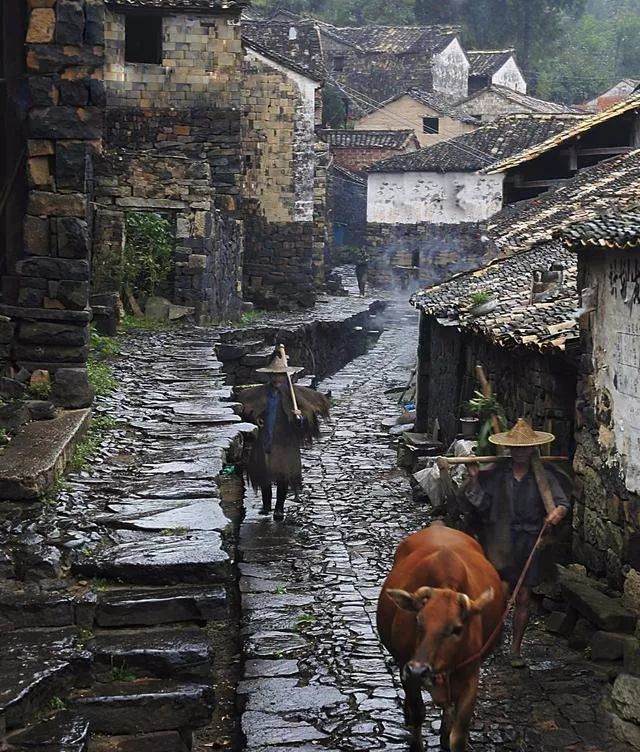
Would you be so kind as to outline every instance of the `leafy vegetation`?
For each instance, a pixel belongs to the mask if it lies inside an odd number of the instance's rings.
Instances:
[[[174,244],[172,228],[169,220],[154,212],[129,212],[126,218],[126,241],[124,255],[124,286],[132,292],[136,298],[144,299],[164,291],[171,271]]]
[[[51,384],[47,381],[32,383],[28,387],[28,394],[32,399],[39,400],[48,400],[51,390]]]
[[[493,295],[491,292],[484,290],[479,290],[469,295],[469,299],[472,306],[478,306],[488,302],[493,299]]]
[[[476,390],[473,396],[467,404],[468,412],[476,416],[480,419],[480,428],[478,434],[477,447],[476,454],[480,456],[487,456],[495,454],[495,446],[489,442],[488,438],[493,429],[493,418],[496,417],[501,430],[506,430],[507,427],[504,409],[494,396],[486,398],[481,391]]]
[[[135,680],[136,676],[127,668],[126,663],[123,662],[119,665],[112,662],[111,673],[111,677],[113,681],[120,682],[130,682]]]
[[[98,396],[107,396],[117,389],[119,383],[113,374],[111,366],[103,360],[99,360],[93,357],[90,357],[87,364],[87,370],[89,381],[94,387]]]

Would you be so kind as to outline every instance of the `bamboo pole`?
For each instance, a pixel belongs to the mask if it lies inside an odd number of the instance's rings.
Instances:
[[[452,457],[442,456],[435,459],[438,466],[482,464],[504,463],[512,459],[508,456],[480,456]],[[565,462],[570,459],[566,456],[543,456],[539,458],[542,463],[551,462]]]
[[[301,412],[298,407],[297,401],[293,384],[290,374],[288,370],[288,362],[284,345],[280,344],[278,347],[278,350],[285,366],[287,369],[286,373],[291,396],[293,405],[293,412],[297,417],[301,417]]]

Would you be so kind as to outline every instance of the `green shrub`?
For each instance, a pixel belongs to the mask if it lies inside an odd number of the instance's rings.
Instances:
[[[493,294],[488,291],[481,290],[473,293],[469,295],[469,299],[473,307],[474,306],[478,306],[483,304],[493,299]]]
[[[126,218],[126,241],[124,255],[124,285],[136,296],[144,299],[162,292],[168,281],[171,270],[174,241],[171,223],[159,214],[151,212],[130,212]]]

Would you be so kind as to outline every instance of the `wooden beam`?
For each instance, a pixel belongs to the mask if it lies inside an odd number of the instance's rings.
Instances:
[[[541,188],[548,187],[554,185],[562,184],[573,176],[565,176],[567,177],[560,178],[540,180],[524,181],[520,182],[517,186],[517,188],[527,189],[528,188]]]
[[[618,146],[616,147],[602,147],[592,148],[578,149],[578,156],[602,156],[623,154],[628,153],[634,150],[634,147],[630,146]]]

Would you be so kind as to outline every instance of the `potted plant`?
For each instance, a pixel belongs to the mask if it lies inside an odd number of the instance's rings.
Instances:
[[[492,291],[483,290],[479,290],[469,295],[470,307],[470,314],[475,317],[488,313],[496,308],[498,304],[498,301],[494,299]]]

